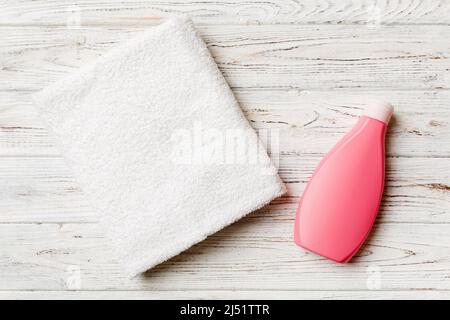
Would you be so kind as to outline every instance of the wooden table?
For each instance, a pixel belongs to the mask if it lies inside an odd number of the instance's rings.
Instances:
[[[0,298],[389,298],[450,298],[450,0],[380,0],[374,5],[368,0],[243,1],[239,0],[205,1],[161,0],[156,1],[80,0],[71,4],[61,0],[43,1],[14,0],[0,2]],[[97,228],[96,218],[32,107],[30,95],[99,56],[117,44],[161,22],[162,17],[184,12],[191,16],[255,129],[277,129],[280,137],[279,150],[271,156],[279,158],[279,171],[289,190],[287,195],[140,277],[128,279],[104,249],[106,242]],[[355,122],[368,97],[390,100],[397,108],[388,133],[386,188],[376,225],[367,242],[351,264],[339,265],[296,247],[291,239],[296,203],[320,158]]]

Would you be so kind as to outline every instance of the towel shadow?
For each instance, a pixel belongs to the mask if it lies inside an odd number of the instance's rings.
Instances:
[[[209,236],[204,240],[194,245],[190,248],[147,271],[140,276],[145,281],[153,279],[173,278],[174,273],[182,273],[185,275],[194,274],[198,274],[198,270],[204,266],[206,260],[213,261],[218,264],[225,264],[227,261],[222,260],[224,250],[230,249],[234,250],[240,248],[235,245],[248,247],[248,244],[236,243],[236,239],[241,239],[246,237],[253,232],[257,222],[264,222],[264,211],[268,211],[269,204],[249,214],[241,219],[219,231]]]

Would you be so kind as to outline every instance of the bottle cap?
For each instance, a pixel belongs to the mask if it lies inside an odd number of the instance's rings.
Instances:
[[[389,103],[385,101],[379,100],[375,101],[372,101],[367,104],[367,106],[362,113],[363,116],[366,116],[383,122],[387,125],[392,115],[394,110],[393,106]]]

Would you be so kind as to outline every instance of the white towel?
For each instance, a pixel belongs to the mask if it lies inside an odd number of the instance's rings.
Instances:
[[[177,17],[149,30],[119,46],[62,80],[46,88],[34,96],[37,107],[50,132],[54,135],[61,152],[93,207],[98,211],[101,223],[126,271],[131,275],[136,275],[172,257],[284,193],[285,189],[264,149],[242,113],[232,93],[190,20]]]

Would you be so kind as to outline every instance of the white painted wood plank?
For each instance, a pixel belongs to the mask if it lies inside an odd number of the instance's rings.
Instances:
[[[0,5],[0,20],[2,24],[73,24],[77,19],[83,24],[108,24],[141,23],[150,24],[165,16],[172,14],[188,14],[198,23],[274,24],[287,23],[300,23],[304,24],[317,23],[347,24],[351,23],[362,24],[391,23],[404,24],[434,24],[450,22],[450,3],[445,0],[383,0],[374,2],[370,0],[308,0],[296,1],[276,0],[260,1],[226,0],[222,1],[208,0],[203,1],[165,0],[152,1],[132,0],[127,1],[117,0],[108,1],[100,0],[92,1],[84,0],[72,2],[41,0],[35,1],[17,0],[3,1]]]
[[[0,291],[0,299],[5,300],[42,300],[53,299],[76,300],[80,299],[85,300],[120,300],[124,299],[139,300],[184,300],[219,299],[228,299],[233,300],[237,299],[262,300],[266,299],[277,300],[333,300],[337,299],[342,300],[397,300],[401,299],[426,300],[434,299],[445,300],[450,299],[450,291],[423,290],[395,291],[374,290],[362,291],[285,291],[273,290],[269,291],[265,290],[245,291],[241,290],[231,291],[216,290],[212,291],[199,291],[196,290],[192,291]]]
[[[58,158],[5,157],[0,159],[0,222],[14,223],[33,222],[50,222],[54,223],[75,222],[96,222],[96,217],[62,159]],[[387,159],[386,186],[378,221],[383,223],[392,222],[450,223],[450,161],[445,158],[391,158]],[[297,201],[320,158],[310,156],[290,154],[281,157],[279,170],[281,177],[288,187],[289,193],[258,212],[260,214],[252,215],[250,219],[262,220],[270,222],[285,221],[293,222]]]
[[[61,158],[26,158],[0,158],[0,222],[51,222],[55,223],[64,222],[93,222],[97,220],[83,193],[75,182],[64,162]]]
[[[173,1],[78,1],[75,7],[59,1],[20,1],[0,2],[0,92],[0,222],[0,280],[0,290],[66,290],[74,266],[81,267],[81,289],[100,290],[100,296],[108,297],[106,290],[120,290],[115,296],[140,298],[169,297],[189,298],[216,297],[264,298],[263,294],[302,298],[310,294],[307,290],[332,290],[313,292],[313,298],[357,298],[380,297],[449,298],[449,184],[449,91],[434,89],[449,88],[449,2],[442,0],[385,0],[372,7],[369,0],[273,1],[252,3],[234,0],[197,2]],[[53,142],[33,112],[21,89],[34,91],[83,65],[149,25],[158,24],[167,13],[190,13],[197,24],[224,24],[220,26],[201,26],[200,30],[226,77],[236,92],[246,114],[256,129],[280,129],[280,171],[289,188],[289,194],[142,277],[128,280],[107,252],[107,244],[97,228],[93,214],[53,146]],[[338,266],[293,246],[291,234],[296,201],[320,156],[353,124],[366,93],[372,96],[393,93],[393,97],[384,96],[397,105],[397,117],[391,127],[388,142],[387,185],[380,215],[373,234],[355,262],[347,266]],[[76,296],[78,292],[66,291],[48,292],[0,291],[0,297],[54,295]],[[364,26],[229,26],[225,24],[368,24]],[[63,27],[7,27],[13,25],[58,25]],[[380,24],[429,24],[425,26],[384,26]],[[343,88],[359,89],[355,92],[326,90]],[[381,291],[363,291],[377,285],[378,278]],[[157,293],[128,290],[168,290]],[[81,295],[89,298],[96,293],[83,291]],[[27,222],[50,222],[59,224],[31,224]],[[90,27],[86,25],[102,25],[106,28]],[[82,27],[77,27],[78,12]],[[78,221],[85,224],[63,224]]]
[[[221,25],[217,26],[200,26],[199,30],[209,47],[218,65],[233,88],[262,88],[335,89],[339,88],[402,89],[429,89],[450,88],[450,71],[448,59],[450,55],[450,42],[446,40],[450,34],[450,26],[390,26],[373,29],[356,26],[298,26],[294,25],[252,26]],[[118,43],[126,40],[144,29],[143,27],[83,27],[79,29],[71,29],[63,27],[2,27],[0,31],[2,42],[0,50],[0,90],[38,90],[68,73],[91,61]]]
[[[62,225],[48,224],[0,224],[0,245],[2,249],[0,257],[0,290],[65,290],[75,287],[74,275],[80,274],[79,288],[83,290],[277,290],[367,290],[374,287],[383,290],[450,290],[448,271],[450,264],[450,224],[384,223],[376,226],[364,247],[350,265],[337,264],[296,247],[292,240],[293,223],[289,221],[269,221],[245,219],[218,233],[196,246],[145,274],[129,280],[111,257],[106,243],[95,224],[67,224]]]
[[[395,114],[390,124],[387,140],[387,152],[388,156],[450,157],[450,91],[394,91],[325,91],[271,90],[234,90],[235,94],[244,112],[254,128],[263,133],[267,130],[273,130],[272,133],[279,135],[279,152],[283,154],[322,155],[354,125],[361,110],[370,99],[382,98],[392,102],[395,107]],[[42,122],[36,114],[30,101],[31,92],[2,92],[0,96],[0,156],[39,156],[58,155],[52,137],[48,135]]]

